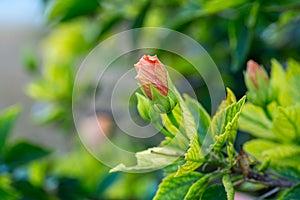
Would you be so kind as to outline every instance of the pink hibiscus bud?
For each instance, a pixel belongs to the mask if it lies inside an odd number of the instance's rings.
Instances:
[[[139,61],[138,63],[134,65],[136,70],[138,74],[136,78],[142,86],[148,98],[152,100],[152,95],[150,87],[151,83],[152,84],[154,88],[158,90],[162,95],[167,96],[168,92],[168,81],[167,77],[168,75],[167,71],[165,67],[156,56],[144,55]]]
[[[258,77],[259,76],[261,76],[263,80],[265,80],[266,84],[269,81],[268,76],[265,70],[258,65],[259,64],[252,60],[249,60],[247,63],[247,73],[252,81],[252,82],[257,89],[259,88]]]
[[[152,103],[154,110],[160,113],[166,113],[170,112],[174,108],[177,103],[177,99],[175,94],[171,91],[173,87],[168,76],[168,73],[163,63],[161,63],[157,56],[144,55],[139,61],[138,63],[134,65],[137,72],[136,78],[140,83],[145,94]]]

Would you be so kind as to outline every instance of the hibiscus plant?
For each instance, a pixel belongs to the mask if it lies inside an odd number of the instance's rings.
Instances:
[[[300,166],[298,160],[300,153],[299,141],[300,135],[298,128],[300,116],[299,103],[299,93],[295,93],[299,88],[300,72],[294,73],[300,69],[297,63],[293,61],[288,62],[288,68],[286,72],[276,61],[272,61],[272,67],[271,78],[269,78],[266,71],[254,61],[249,61],[245,75],[245,80],[248,88],[247,101],[245,96],[237,100],[233,92],[227,88],[227,97],[220,104],[215,114],[211,117],[199,102],[186,94],[181,95],[172,83],[165,67],[156,56],[143,56],[135,66],[138,74],[136,78],[141,86],[142,94],[136,93],[138,101],[137,108],[142,118],[147,121],[153,123],[160,132],[166,136],[158,147],[154,147],[141,152],[136,153],[137,165],[127,167],[121,163],[110,171],[145,172],[163,168],[165,177],[160,184],[154,199],[159,200],[174,199],[234,199],[236,191],[250,192],[262,199],[276,196],[282,199],[291,199],[300,194],[300,188],[298,184]],[[246,131],[258,137],[258,139],[251,140],[243,146],[236,147],[236,138],[239,126],[241,130]]]

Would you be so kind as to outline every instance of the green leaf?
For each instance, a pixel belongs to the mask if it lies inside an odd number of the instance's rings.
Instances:
[[[15,168],[24,164],[26,164],[32,161],[43,157],[48,155],[50,153],[49,151],[42,148],[33,144],[28,143],[24,141],[21,141],[14,144],[10,147],[6,149],[3,156],[4,162],[11,168]]]
[[[167,115],[168,114],[161,114],[162,122],[165,127],[170,133],[174,135],[181,134],[179,129],[173,124]],[[180,124],[182,121],[182,112],[179,104],[177,104],[172,111],[172,113],[176,121]]]
[[[296,105],[296,106],[283,107],[279,107],[275,112],[274,117],[273,127],[272,129],[274,133],[278,139],[284,142],[299,143],[300,141],[300,126],[299,128],[300,120],[300,105]]]
[[[206,175],[197,180],[189,189],[184,199],[186,200],[190,200],[199,199],[204,190],[206,185],[207,185],[210,175],[209,173],[208,175]]]
[[[256,158],[261,161],[265,157],[269,155],[271,159],[271,163],[276,162],[277,159],[279,163],[280,162],[282,162],[279,160],[289,157],[293,158],[292,157],[299,154],[300,152],[300,146],[288,144],[282,144],[262,139],[255,139],[245,143],[244,148],[244,149]]]
[[[151,0],[147,0],[146,2],[141,9],[138,15],[133,23],[132,28],[132,29],[137,28],[139,28],[143,26],[145,19],[147,15],[148,11],[150,11],[149,7],[151,6],[151,2],[152,2]]]
[[[160,147],[155,147],[147,150],[136,153],[137,162],[137,166],[127,167],[123,164],[119,164],[119,165],[110,170],[110,172],[122,171],[131,172],[148,172],[148,171],[160,169],[169,165],[173,163],[180,158],[183,154],[182,152],[179,152],[170,148]]]
[[[47,17],[49,22],[56,22],[68,20],[78,16],[85,15],[89,14],[93,12],[99,7],[99,3],[98,0],[87,0],[89,1],[81,0],[55,0],[51,2],[50,3],[47,8]]]
[[[203,192],[203,193],[200,199],[207,200],[227,200],[226,193],[226,192],[223,185],[214,185],[209,187]]]
[[[233,92],[228,88],[226,88],[227,95],[225,100],[222,101],[218,108],[216,113],[217,113],[225,109],[229,106],[234,103],[236,103],[236,98]]]
[[[181,176],[185,174],[189,173],[193,171],[202,165],[204,160],[202,155],[201,154],[201,150],[200,145],[198,139],[197,131],[197,127],[192,114],[191,113],[188,108],[187,105],[180,95],[176,89],[174,89],[176,96],[182,112],[182,123],[180,128],[180,132],[188,137],[190,141],[189,148],[185,156],[186,163],[178,168],[178,170],[176,174],[176,176]]]
[[[234,200],[234,188],[229,174],[225,174],[222,179],[223,184],[225,188],[225,190],[227,194],[227,200]]]
[[[271,130],[272,126],[272,122],[269,120],[264,111],[261,107],[255,105],[248,102],[244,106],[243,110],[240,117],[239,118],[238,122],[240,130],[247,132],[257,137],[269,139],[273,139],[273,141],[276,137]]]
[[[288,87],[286,78],[286,74],[282,66],[277,60],[273,59],[271,61],[271,70],[270,83],[276,97],[280,105],[289,105],[289,102],[291,102],[291,100],[287,90],[284,88],[287,88]]]
[[[242,4],[246,1],[244,0],[229,1],[223,0],[212,0],[210,1],[206,1],[206,2],[203,6],[203,11],[208,14],[213,14],[222,11],[226,9],[232,8]]]
[[[197,139],[196,138],[192,140],[189,148],[188,151],[185,156],[186,163],[183,165],[178,167],[178,172],[177,170],[176,176],[181,176],[189,173],[200,167],[204,162],[205,160],[203,156],[201,156],[201,149]]]
[[[298,160],[300,159],[300,148],[298,145],[286,144],[282,144],[266,140],[260,139],[257,139],[246,142],[244,146],[245,151],[253,156],[259,161],[263,163],[262,165],[269,163],[272,168],[280,174],[294,179],[299,179],[300,167]]]
[[[232,104],[226,108],[227,109],[222,110],[213,117],[210,130],[213,138],[216,142],[213,144],[213,148],[217,151],[220,151],[227,140],[228,140],[233,143],[234,142],[237,129],[237,124],[239,116],[241,113],[244,104],[246,99],[245,95],[244,97],[237,102]]]
[[[287,84],[285,90],[287,90],[291,101],[291,104],[295,104],[300,103],[300,92],[299,94],[300,88],[300,64],[297,62],[293,60],[289,60],[288,63],[288,69],[286,74]]]
[[[20,112],[20,107],[16,106],[13,106],[4,111],[0,114],[0,153],[2,153],[4,148],[6,145],[7,140],[15,122]]]
[[[178,177],[176,177],[172,174],[165,178],[163,180],[159,186],[159,188],[154,198],[154,200],[173,200],[184,199],[185,195],[188,191],[191,185],[197,181],[201,176],[202,178],[202,174],[194,172]]]
[[[187,95],[184,95],[184,98],[188,108],[193,116],[194,120],[197,125],[197,131],[199,139],[200,144],[202,143],[206,135],[209,128],[210,122],[211,121],[210,116],[202,106],[199,102]]]
[[[281,196],[280,195],[279,200],[295,200],[299,199],[300,193],[300,184],[295,185],[293,188],[290,189]]]

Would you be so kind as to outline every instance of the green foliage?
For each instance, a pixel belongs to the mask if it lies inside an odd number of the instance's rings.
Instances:
[[[166,131],[171,133],[165,134],[166,138],[161,144],[162,146],[153,148],[140,152],[136,153],[137,161],[137,165],[132,167],[127,167],[121,164],[112,169],[111,172],[122,171],[134,171],[143,172],[149,170],[158,169],[169,165],[174,166],[171,171],[167,168],[168,177],[163,180],[154,199],[192,199],[199,198],[203,195],[208,195],[206,189],[209,185],[214,183],[218,178],[223,176],[223,183],[225,186],[227,195],[229,199],[233,199],[234,195],[233,186],[228,173],[233,166],[233,159],[236,153],[233,147],[237,130],[237,121],[245,102],[245,96],[237,102],[233,93],[228,88],[228,96],[221,104],[216,115],[211,119],[199,102],[185,94],[183,99],[178,91],[174,89],[177,101],[177,106],[171,111],[172,115],[157,113],[158,118],[144,117],[146,120],[150,119],[153,124],[162,123]],[[146,98],[138,94],[138,109],[140,113],[147,112],[148,117],[152,106]],[[214,170],[202,174],[194,171],[202,170],[202,166],[211,162],[214,164],[220,164],[222,170]],[[228,159],[223,156],[221,152],[227,151],[228,155]],[[207,138],[213,138],[210,144],[207,144]],[[197,136],[201,136],[200,140]]]
[[[256,103],[249,99],[241,116],[239,125],[241,129],[252,134],[260,139],[250,141],[245,143],[245,150],[255,157],[255,158],[264,163],[269,162],[270,166],[279,173],[290,178],[299,179],[300,166],[298,162],[296,162],[299,156],[299,142],[300,138],[299,131],[299,115],[300,111],[298,94],[300,82],[300,64],[292,60],[288,60],[286,71],[276,60],[272,60],[270,83],[265,89],[271,91],[274,100],[258,105],[253,105]],[[255,92],[260,93],[259,89]]]
[[[54,0],[47,4],[46,12],[50,30],[42,40],[41,61],[30,55],[24,55],[29,71],[34,70],[34,79],[28,88],[28,93],[37,103],[38,108],[34,114],[35,120],[41,123],[55,123],[69,132],[73,128],[72,113],[72,95],[75,73],[81,59],[100,41],[114,32],[125,29],[151,26],[172,28],[188,35],[202,44],[220,68],[225,83],[234,89],[239,98],[245,93],[241,79],[243,67],[247,59],[254,58],[267,66],[270,59],[274,56],[281,61],[291,57],[299,61],[300,41],[298,36],[299,28],[299,2],[294,0],[276,1],[253,1],[245,0],[231,1],[225,0],[199,1],[171,0],[173,1],[149,0],[136,1]],[[246,81],[248,88],[248,102],[244,105],[244,97],[237,102],[232,92],[227,89],[227,98],[220,106],[216,114],[211,118],[199,102],[187,96],[182,99],[179,94],[180,103],[172,110],[172,115],[160,114],[154,112],[148,113],[149,107],[140,94],[138,108],[143,119],[152,122],[166,137],[160,146],[137,153],[137,166],[127,168],[122,164],[113,170],[138,170],[143,171],[160,168],[168,164],[170,168],[166,174],[176,174],[172,179],[180,180],[200,170],[203,175],[193,182],[187,192],[189,198],[216,199],[232,199],[233,194],[230,179],[237,178],[227,175],[240,172],[242,167],[237,164],[242,153],[236,152],[235,141],[238,117],[240,129],[259,138],[245,144],[245,150],[256,158],[247,160],[258,160],[261,165],[254,161],[246,169],[252,172],[258,170],[260,175],[270,168],[287,177],[299,180],[299,164],[297,164],[299,145],[298,114],[300,97],[299,92],[299,64],[292,60],[287,61],[287,71],[276,61],[272,59],[272,66],[270,82],[257,90]],[[12,161],[10,170],[21,168],[48,153],[44,149],[26,142],[7,144],[8,134],[16,117],[17,109],[0,120],[0,139],[1,163],[5,154],[16,156]],[[87,195],[81,191],[81,181],[89,178],[74,173],[81,178],[52,177],[59,186],[57,190],[60,194],[59,198],[72,199],[77,195],[83,198]],[[41,186],[26,182],[20,182],[19,193],[12,187],[0,187],[0,196],[14,199],[22,196],[41,199],[41,196],[32,196],[25,191],[39,191],[40,195],[44,192]],[[169,64],[189,78],[194,72],[189,65],[180,58],[162,54]],[[209,96],[203,86],[197,89],[204,107],[208,107]],[[74,169],[71,164],[66,166],[60,175],[68,174],[69,168]],[[88,87],[83,85],[81,96],[85,97]],[[297,186],[287,194],[287,200],[297,190]],[[40,171],[45,177],[46,170],[41,167]],[[64,196],[64,191],[69,191],[70,196]],[[219,184],[222,176],[224,186]],[[87,156],[74,152],[78,156]],[[85,161],[94,166],[92,161]],[[260,77],[259,82],[263,81]]]
[[[179,177],[175,176],[175,174],[172,174],[165,178],[163,180],[160,185],[155,197],[153,198],[156,200],[168,200],[183,199],[185,198],[185,194],[189,191],[189,189],[202,175],[198,173],[193,172]]]

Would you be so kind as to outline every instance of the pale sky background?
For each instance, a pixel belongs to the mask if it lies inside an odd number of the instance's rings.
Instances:
[[[22,107],[22,111],[12,135],[12,140],[19,140],[24,138],[33,142],[40,143],[50,147],[51,149],[55,148],[59,149],[65,146],[64,141],[64,136],[54,127],[45,126],[41,127],[35,125],[30,115],[33,103],[33,102],[25,93],[26,87],[30,81],[31,77],[22,65],[22,52],[24,49],[29,47],[38,53],[39,47],[39,43],[42,37],[46,33],[46,29],[43,23],[43,5],[41,0],[0,0],[0,111],[12,105],[18,104]]]

